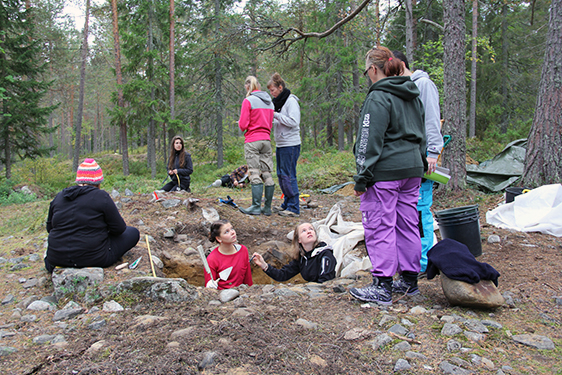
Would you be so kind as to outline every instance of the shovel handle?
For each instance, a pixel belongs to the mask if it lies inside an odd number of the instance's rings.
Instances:
[[[211,279],[213,279],[213,275],[212,274],[206,258],[203,247],[202,245],[198,245],[197,248],[197,249],[199,253],[204,267],[206,272],[211,276]]]

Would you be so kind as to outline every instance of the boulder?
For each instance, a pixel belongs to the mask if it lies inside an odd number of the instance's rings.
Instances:
[[[125,291],[131,291],[145,296],[153,300],[158,300],[170,302],[185,302],[192,301],[198,297],[198,294],[196,288],[190,285],[183,279],[173,278],[175,279],[152,277],[137,277],[122,282],[117,285],[116,289],[118,293]]]
[[[441,282],[443,291],[447,299],[452,306],[459,306],[481,308],[496,308],[501,306],[506,302],[497,289],[492,281],[486,280],[482,280],[478,283],[472,284],[457,280],[450,279],[441,272]]]
[[[56,268],[52,275],[52,279],[54,290],[54,296],[58,299],[68,294],[76,294],[84,292],[89,289],[94,289],[101,284],[104,278],[104,272],[102,268],[83,268],[79,269],[73,268]]]

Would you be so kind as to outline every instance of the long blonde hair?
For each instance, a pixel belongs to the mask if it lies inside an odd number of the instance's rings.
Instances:
[[[298,230],[301,225],[307,224],[311,224],[315,232],[316,236],[316,240],[313,247],[314,249],[318,244],[319,243],[318,234],[316,228],[311,223],[307,222],[303,222],[298,224],[297,224],[294,229],[294,233],[292,241],[291,250],[292,255],[293,259],[299,259],[299,257],[304,257],[305,255],[305,251],[303,247],[299,242],[299,230]]]
[[[247,98],[253,91],[257,90],[261,90],[261,86],[258,81],[256,77],[252,76],[248,76],[245,81],[245,85],[249,85],[246,95]]]

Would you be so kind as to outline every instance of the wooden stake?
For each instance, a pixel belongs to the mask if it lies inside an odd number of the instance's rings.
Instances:
[[[145,235],[145,238],[148,250],[149,258],[149,259],[151,266],[153,277],[157,278],[156,277],[154,266],[152,259],[150,248],[148,235]]]

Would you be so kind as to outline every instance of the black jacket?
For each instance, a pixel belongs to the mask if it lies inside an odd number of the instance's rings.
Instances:
[[[108,193],[93,186],[80,186],[76,185],[62,190],[50,204],[46,228],[49,233],[47,255],[47,259],[52,266],[81,267],[95,266],[104,263],[109,249],[109,235],[120,235],[126,230],[126,224]]]
[[[178,152],[175,153],[174,168],[172,169],[177,169],[178,174],[181,180],[191,181],[190,180],[190,176],[193,172],[193,166],[191,156],[187,151],[183,151],[185,152],[185,165],[182,167],[180,167],[179,160],[180,153]],[[171,177],[174,182],[175,178],[173,174]]]
[[[277,269],[268,265],[268,269],[264,272],[275,280],[280,282],[288,280],[300,273],[305,281],[322,283],[335,278],[335,274],[336,260],[333,254],[332,248],[324,242],[320,242],[311,252],[306,252],[304,257],[300,257],[287,264],[280,269]]]

